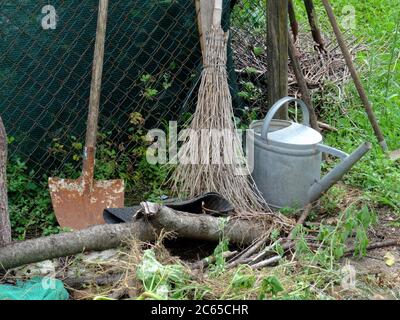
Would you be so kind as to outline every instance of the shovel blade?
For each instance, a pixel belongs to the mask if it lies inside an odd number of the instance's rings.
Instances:
[[[65,227],[77,230],[83,229],[93,225],[104,224],[103,213],[104,209],[109,208],[116,208],[124,206],[124,180],[109,180],[93,181],[91,190],[84,192],[83,184],[81,179],[74,180],[70,179],[49,178],[49,187],[54,211],[58,222],[61,227]]]

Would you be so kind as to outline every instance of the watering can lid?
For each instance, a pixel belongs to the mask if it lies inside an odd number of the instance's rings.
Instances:
[[[269,110],[263,122],[261,130],[261,138],[268,143],[275,145],[298,149],[305,148],[316,145],[322,141],[322,137],[319,132],[309,127],[310,119],[308,108],[304,101],[291,97],[284,97],[277,101]],[[303,116],[303,123],[301,124],[294,122],[283,120],[274,120],[274,115],[289,102],[297,102],[301,108]]]
[[[309,146],[315,145],[321,142],[323,138],[321,134],[315,130],[307,126],[300,124],[292,122],[286,121],[272,120],[272,131],[269,132],[267,137],[268,143],[276,145],[290,145],[299,147],[304,146],[304,147]]]

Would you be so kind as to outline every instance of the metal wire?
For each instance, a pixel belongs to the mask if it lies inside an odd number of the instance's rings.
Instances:
[[[74,143],[83,143],[89,95],[98,1],[94,0],[0,0],[0,110],[8,135],[13,141],[10,146],[10,158],[19,157],[34,173],[31,179],[40,178],[56,170],[63,171],[66,165],[80,168],[80,161],[71,161],[77,151],[64,146]],[[136,131],[164,126],[165,121],[174,120],[179,122],[185,118],[185,114],[194,110],[201,68],[201,57],[194,2],[185,0],[152,1],[146,0],[111,1],[109,8],[99,123],[99,132],[106,133],[115,145],[121,146],[118,157],[130,150],[134,150],[138,143],[127,130],[136,121]],[[265,0],[244,0],[237,1],[230,18],[228,9],[224,16],[224,29],[232,23],[231,38],[236,46],[247,43],[242,37],[243,29],[256,27],[262,30],[265,25]],[[237,88],[231,51],[228,63],[231,90],[236,98]],[[46,5],[54,9],[55,16],[49,11],[42,11]],[[230,8],[230,1],[225,0],[225,8]],[[132,157],[131,162],[137,161],[137,157]]]

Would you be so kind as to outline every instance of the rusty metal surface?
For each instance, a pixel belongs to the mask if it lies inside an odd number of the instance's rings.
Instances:
[[[103,213],[104,209],[109,208],[124,207],[124,181],[119,179],[111,180],[94,180],[95,155],[95,148],[91,147],[85,147],[83,162],[82,176],[78,179],[49,178],[49,186],[53,207],[57,220],[61,227],[67,227],[76,230],[86,228],[93,225],[104,224]]]
[[[84,182],[82,178],[76,180],[55,178],[49,178],[49,185],[53,206],[57,220],[61,227],[67,227],[76,230],[86,228],[92,225],[104,224],[103,214],[104,208],[116,208],[124,206],[124,180],[110,180],[94,181],[89,191],[85,189]]]

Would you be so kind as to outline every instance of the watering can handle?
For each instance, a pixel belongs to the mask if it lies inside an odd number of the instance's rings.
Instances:
[[[309,126],[310,123],[309,114],[308,108],[304,101],[295,98],[289,97],[284,97],[279,100],[271,107],[266,116],[264,120],[262,129],[261,136],[264,140],[267,140],[268,131],[272,120],[277,111],[288,103],[291,102],[296,101],[300,106],[302,110],[303,116],[303,125],[308,126]]]

